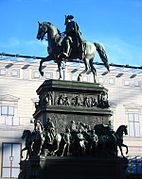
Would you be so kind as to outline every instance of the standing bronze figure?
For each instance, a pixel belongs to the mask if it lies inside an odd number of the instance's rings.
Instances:
[[[75,18],[69,14],[65,19],[65,23],[66,27],[65,33],[60,33],[60,32],[52,23],[48,22],[44,22],[40,23],[39,21],[39,26],[37,35],[37,39],[42,41],[47,33],[48,47],[48,56],[40,61],[39,71],[42,76],[43,76],[42,65],[44,62],[54,60],[58,65],[59,75],[59,79],[61,79],[61,62],[64,61],[68,61],[69,62],[74,60],[72,59],[79,59],[84,62],[85,66],[85,68],[78,76],[78,81],[80,81],[80,77],[85,73],[90,70],[93,74],[94,80],[95,83],[96,81],[96,70],[93,64],[94,56],[96,51],[98,52],[100,57],[108,71],[109,71],[109,67],[108,60],[106,53],[103,47],[98,43],[91,43],[87,41],[83,40],[81,32],[80,32],[78,24],[71,19]]]

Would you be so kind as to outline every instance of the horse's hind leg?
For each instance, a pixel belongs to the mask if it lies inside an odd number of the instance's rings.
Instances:
[[[59,81],[62,77],[61,72],[61,61],[59,61],[57,62],[59,75]]]
[[[42,65],[45,60],[42,59],[40,62],[39,69],[39,71],[42,77],[44,74],[44,72],[42,70]]]
[[[79,74],[77,80],[77,81],[81,81],[81,78],[82,74],[86,73],[86,69],[84,70],[80,73]]]
[[[87,59],[86,58],[84,59],[85,69],[80,73],[79,74],[77,80],[77,81],[81,81],[81,78],[82,74],[86,73],[87,71],[88,69],[89,71],[89,64],[87,63]]]
[[[93,58],[91,59],[90,60],[90,65],[92,74],[93,72],[94,83],[96,83],[96,70],[93,64],[93,60],[95,58]]]

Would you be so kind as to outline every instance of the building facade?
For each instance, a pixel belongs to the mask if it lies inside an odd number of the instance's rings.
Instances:
[[[20,151],[24,142],[21,138],[24,129],[28,129],[33,130],[33,114],[35,111],[35,104],[38,100],[38,97],[36,93],[37,88],[47,79],[58,79],[58,72],[56,64],[49,63],[45,63],[43,71],[44,71],[44,77],[40,76],[38,69],[39,65],[39,62],[32,63],[23,61],[1,60],[0,63],[0,149],[0,178],[17,178],[19,171]],[[101,84],[109,90],[109,98],[110,106],[113,112],[113,116],[111,117],[112,125],[115,131],[121,125],[123,124],[128,126],[128,135],[124,137],[124,142],[129,148],[129,156],[142,156],[142,111],[142,93],[141,95],[142,87],[142,74],[137,72],[138,73],[128,70],[111,67],[110,72],[111,73],[107,73],[104,67],[97,67],[97,82]],[[84,68],[82,63],[77,65],[72,63],[67,63],[63,65],[62,72],[62,76],[63,80],[69,80],[76,81],[79,73]],[[93,82],[93,77],[88,71],[86,76],[85,73],[82,78],[82,81]],[[125,153],[125,147],[124,150]]]

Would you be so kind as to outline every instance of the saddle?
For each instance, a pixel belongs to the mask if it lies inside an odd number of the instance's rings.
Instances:
[[[69,54],[71,55],[69,55],[71,59],[74,58],[76,58],[83,59],[85,54],[85,45],[86,45],[85,41],[80,40],[78,43],[77,40],[74,39],[74,42],[71,38],[70,40],[70,50]],[[56,43],[58,47],[62,49],[64,41],[65,39],[64,35],[62,35],[62,37],[61,35],[59,39],[58,37],[55,41],[55,43]],[[62,52],[62,51],[61,49],[61,54]]]
[[[82,42],[81,44],[80,42],[78,46],[71,46],[70,56],[74,58],[79,58],[80,60],[84,58],[85,52],[85,43]]]

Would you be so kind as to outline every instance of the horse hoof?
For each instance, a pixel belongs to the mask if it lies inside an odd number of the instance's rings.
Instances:
[[[77,81],[80,82],[81,81],[79,76],[78,75]]]
[[[40,73],[42,77],[44,74],[45,73],[41,71]]]

